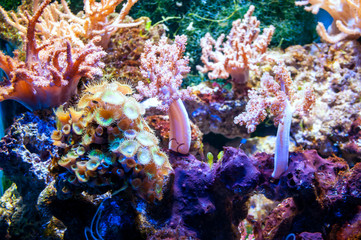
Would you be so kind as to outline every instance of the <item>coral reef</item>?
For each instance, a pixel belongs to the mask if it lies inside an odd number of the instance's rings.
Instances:
[[[190,61],[191,72],[183,81],[184,86],[195,85],[205,80],[205,77],[196,70],[196,65],[201,65],[201,48],[199,48],[200,39],[208,32],[215,36],[219,36],[230,31],[232,27],[232,22],[243,17],[250,5],[255,5],[255,10],[254,15],[261,21],[260,29],[273,25],[276,30],[274,34],[270,45],[273,47],[278,46],[285,48],[291,45],[310,43],[317,38],[317,34],[315,30],[317,23],[313,14],[295,6],[294,0],[284,0],[266,1],[250,0],[241,2],[225,0],[220,0],[206,1],[202,0],[184,1],[178,1],[158,0],[155,2],[151,0],[141,0],[132,9],[130,13],[133,17],[147,16],[151,19],[153,24],[161,23],[165,24],[171,36],[184,34],[188,36],[188,41],[186,54],[191,56]]]
[[[232,79],[232,87],[235,94],[235,98],[238,98],[237,92],[244,87],[244,84],[249,80],[249,70],[257,70],[257,64],[265,60],[266,55],[265,54],[272,37],[274,30],[274,26],[264,29],[263,34],[259,35],[260,31],[259,27],[260,23],[257,18],[252,16],[255,8],[252,4],[243,19],[239,19],[233,22],[232,26],[233,26],[225,42],[223,42],[225,35],[223,34],[215,41],[208,32],[201,40],[202,54],[201,60],[205,66],[197,66],[197,69],[203,73],[208,73],[208,77],[211,79],[221,78],[226,80],[230,75]]]
[[[145,41],[149,39],[157,43],[161,37],[166,32],[162,24],[150,26],[151,20],[145,16],[136,20],[135,21],[141,21],[142,23],[136,27],[126,28],[121,28],[115,33],[111,39],[107,51],[108,54],[102,59],[105,65],[104,72],[105,77],[111,79],[117,79],[123,82],[132,82],[133,85],[137,85],[138,81],[146,82],[147,78],[144,78],[139,67],[141,66],[140,57],[144,50]],[[124,20],[126,22],[134,20],[129,17]]]
[[[69,189],[86,189],[90,192],[98,192],[103,193],[111,189],[124,191],[128,186],[136,192],[138,196],[151,201],[162,198],[162,191],[163,181],[171,169],[166,155],[158,148],[158,140],[142,117],[144,110],[140,104],[133,98],[125,95],[133,94],[130,86],[114,82],[110,83],[104,82],[97,85],[88,86],[76,106],[65,110],[61,107],[57,109],[56,114],[58,121],[58,130],[53,132],[52,137],[56,146],[60,147],[59,156],[53,159],[52,171],[61,176],[67,183]]]
[[[352,165],[357,162],[358,156],[346,153],[352,151],[346,147],[355,140],[357,143],[357,138],[350,136],[355,134],[350,134],[352,123],[360,116],[361,104],[360,100],[361,94],[360,86],[358,83],[360,76],[360,44],[355,41],[349,41],[336,44],[315,44],[303,46],[295,46],[287,48],[284,52],[276,53],[284,62],[291,74],[294,84],[303,89],[311,85],[314,90],[316,100],[312,111],[307,115],[299,116],[295,115],[292,122],[291,133],[298,145],[306,149],[317,149],[320,155],[325,157],[330,156],[334,153],[340,156],[341,152],[347,154],[344,158]]]
[[[313,28],[314,15],[296,6],[292,0],[278,1],[180,1],[94,0],[85,0],[83,7],[79,2],[24,0],[16,12],[0,9],[0,35],[7,40],[0,39],[0,78],[0,101],[14,99],[3,111],[5,135],[0,141],[0,174],[0,189],[7,189],[0,199],[0,239],[48,240],[143,239],[247,240],[280,239],[359,239],[361,235],[361,114],[361,46],[359,41],[344,41],[359,36],[359,0],[325,1],[310,0],[296,2],[315,12],[324,7],[335,19],[328,32],[320,23],[318,29],[321,37],[332,43],[314,43],[303,46],[291,46],[284,50],[279,48],[292,42],[315,37],[306,31]],[[203,67],[197,67],[204,73],[194,72],[202,49]],[[206,80],[196,86],[188,86],[191,79]],[[290,32],[304,29],[303,36],[288,36]],[[8,43],[9,39],[15,40],[20,49],[11,54],[16,47]],[[202,37],[201,46],[195,50],[195,42]],[[143,14],[145,5],[153,13]],[[300,20],[301,29],[296,22],[302,16],[311,16]],[[126,16],[132,10],[137,19]],[[185,50],[189,38],[192,49]],[[12,103],[23,107],[14,111]],[[227,37],[219,32],[230,32]],[[209,33],[220,38],[214,40]]]
[[[164,35],[157,45],[148,40],[145,46],[144,52],[141,57],[141,71],[144,77],[148,77],[150,82],[147,86],[144,82],[138,82],[137,90],[139,91],[138,99],[145,97],[156,97],[163,103],[157,107],[164,111],[168,111],[170,126],[169,149],[184,154],[189,153],[191,138],[191,131],[190,124],[187,112],[182,101],[186,99],[192,99],[191,92],[189,88],[185,90],[179,90],[184,75],[189,73],[190,69],[188,66],[189,58],[183,56],[185,50],[187,38],[185,35],[175,37],[173,45],[167,44],[167,39]]]
[[[235,149],[227,149],[222,162],[215,165],[211,170],[208,165],[195,159],[191,154],[186,159],[181,155],[170,154],[171,162],[174,172],[171,182],[165,190],[164,198],[155,205],[142,201],[138,202],[136,209],[137,217],[130,213],[129,217],[134,217],[137,224],[138,230],[130,230],[136,235],[138,231],[147,236],[146,239],[167,239],[171,237],[178,239],[189,237],[193,239],[213,239],[217,238],[228,239],[233,239],[239,235],[236,227],[240,219],[245,218],[247,213],[247,207],[246,203],[253,189],[256,187],[259,180],[259,173],[243,152]],[[103,206],[98,225],[99,227],[97,233],[102,236],[99,237],[112,236],[111,240],[123,235],[117,230],[116,235],[106,235],[114,226],[120,223],[113,223],[109,220],[115,213],[108,210]],[[117,213],[120,200],[116,198],[118,200],[108,200]],[[123,203],[121,207],[122,211],[126,211],[128,203]]]
[[[37,31],[37,35],[40,39],[45,40],[55,36],[57,37],[64,38],[68,40],[77,46],[84,47],[83,40],[89,41],[95,38],[100,38],[98,45],[102,46],[104,50],[108,47],[111,35],[115,33],[119,28],[126,27],[131,27],[139,25],[142,22],[124,23],[123,21],[131,8],[138,0],[127,0],[120,13],[115,17],[110,20],[110,15],[115,12],[115,8],[124,0],[109,0],[98,2],[94,0],[88,0],[84,1],[84,11],[76,15],[72,13],[66,1],[65,0],[61,0],[61,5],[56,1],[48,6],[51,0],[47,0],[44,7],[44,13],[43,17],[39,17],[39,23],[36,29]],[[6,22],[11,26],[17,29],[25,39],[27,32],[26,26],[29,24],[29,11],[20,9],[19,13],[10,12],[9,14],[0,6],[0,12],[3,16]],[[32,6],[34,13],[43,7],[38,6],[39,2],[35,0]]]
[[[258,223],[256,234],[262,232],[261,238],[277,239],[283,237],[285,233],[295,233],[309,232],[322,234],[323,239],[333,239],[333,236],[338,236],[337,239],[348,239],[360,235],[357,229],[359,215],[360,193],[360,184],[353,182],[360,176],[360,164],[356,164],[351,170],[343,159],[335,157],[330,157],[326,159],[321,158],[315,150],[310,150],[291,153],[289,167],[279,180],[274,182],[269,181],[272,170],[272,156],[262,153],[255,155],[256,165],[262,176],[262,181],[259,186],[267,197],[271,199],[283,200],[281,204],[276,207],[266,219],[263,223]],[[349,224],[349,231],[346,227],[344,233],[340,226]],[[263,230],[260,228],[261,224],[265,226]]]

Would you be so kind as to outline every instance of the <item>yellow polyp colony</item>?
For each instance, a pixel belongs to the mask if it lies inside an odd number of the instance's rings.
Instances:
[[[158,140],[143,118],[144,109],[132,96],[132,87],[116,82],[87,86],[83,95],[76,106],[65,110],[60,106],[55,112],[58,119],[57,126],[58,130],[53,132],[52,137],[56,146],[60,147],[60,157],[53,160],[53,169],[58,167],[57,174],[65,174],[68,184],[87,186],[91,188],[108,187],[103,191],[111,189],[115,192],[131,189],[141,197],[151,201],[162,198],[162,188],[165,178],[171,170],[166,154],[159,149]]]

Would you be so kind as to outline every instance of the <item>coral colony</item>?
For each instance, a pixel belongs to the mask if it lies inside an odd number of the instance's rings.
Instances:
[[[259,27],[261,23],[252,15],[255,9],[252,5],[242,20],[238,19],[232,23],[232,28],[227,38],[226,42],[223,42],[225,35],[223,34],[215,41],[208,32],[201,40],[200,45],[202,48],[202,55],[201,59],[204,65],[205,66],[197,66],[197,69],[203,73],[209,72],[208,75],[209,79],[218,79],[216,78],[227,79],[231,75],[232,81],[232,88],[235,93],[240,90],[249,79],[249,70],[257,70],[257,65],[265,60],[266,55],[265,53],[273,35],[274,31],[274,27],[265,28],[262,35],[259,35],[260,31]]]
[[[184,27],[189,34],[180,34],[166,28],[170,21],[184,21],[177,17],[165,17],[159,22],[154,22],[146,16],[132,19],[132,8],[155,5],[162,9],[163,0],[152,1],[144,0],[84,0],[83,11],[77,12],[79,2],[26,0],[15,10],[7,10],[13,3],[1,1],[0,41],[19,44],[12,54],[5,46],[0,53],[0,100],[2,104],[5,135],[0,142],[1,189],[5,190],[0,199],[0,239],[21,239],[25,240],[116,239],[198,239],[202,240],[265,239],[361,239],[361,19],[361,0],[313,0],[292,2],[291,15],[302,8],[316,15],[322,8],[332,16],[332,23],[328,28],[320,21],[316,27],[321,41],[280,49],[272,44],[272,37],[285,29],[276,24],[267,26],[257,19],[257,10],[254,5],[234,3],[235,12],[221,21],[192,14],[210,25],[229,26],[229,31],[219,34],[194,30],[193,23]],[[187,43],[199,40],[199,52],[187,52]],[[196,71],[202,83],[191,83],[190,76]],[[174,8],[188,7],[186,1],[178,1]],[[219,4],[218,12],[224,9],[222,0],[215,0],[212,4]],[[199,1],[200,8],[206,8],[206,1]],[[242,12],[244,18],[231,18]],[[278,14],[274,8],[269,14]]]

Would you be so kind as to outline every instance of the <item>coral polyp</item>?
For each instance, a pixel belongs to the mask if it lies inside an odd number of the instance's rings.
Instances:
[[[116,82],[104,83],[88,86],[76,106],[67,110],[60,107],[55,111],[58,121],[58,129],[53,132],[52,137],[55,145],[60,147],[60,157],[53,159],[53,171],[59,174],[65,174],[69,183],[93,191],[100,187],[107,190],[116,190],[125,185],[132,187],[138,196],[146,199],[154,193],[156,199],[162,199],[162,191],[159,191],[165,178],[171,170],[167,155],[158,148],[158,140],[143,118],[144,108],[130,95],[132,91],[130,86]]]

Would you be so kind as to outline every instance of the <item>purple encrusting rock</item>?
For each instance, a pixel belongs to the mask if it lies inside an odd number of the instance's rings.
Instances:
[[[85,198],[69,189],[68,195],[58,194],[62,187],[47,187],[39,198],[38,207],[44,215],[53,215],[63,222],[67,226],[66,239],[82,238],[82,232],[87,229],[88,234],[92,234],[99,238],[108,239],[124,238],[131,239],[240,239],[240,234],[237,229],[239,222],[246,218],[248,213],[248,200],[259,183],[260,173],[242,150],[229,147],[225,148],[222,160],[214,164],[212,168],[207,164],[198,160],[192,155],[183,155],[172,152],[168,153],[173,170],[163,189],[163,199],[152,203],[137,197],[129,191],[125,190],[108,199],[104,199],[98,207],[97,213],[94,212],[94,205],[88,204],[88,211],[76,206],[80,199]],[[74,208],[80,211],[67,211]],[[93,216],[93,221],[89,216]]]
[[[290,154],[290,161],[288,170],[277,180],[272,179],[271,174],[273,167],[273,156],[263,153],[255,154],[255,165],[263,175],[258,189],[264,193],[267,198],[282,201],[269,215],[263,224],[262,235],[260,239],[264,238],[271,239],[281,239],[285,233],[290,233],[299,234],[303,232],[321,233],[325,239],[333,239],[332,236],[338,236],[338,239],[355,239],[361,236],[359,230],[354,226],[361,226],[360,218],[361,192],[361,185],[359,182],[361,175],[361,164],[357,164],[350,170],[345,160],[337,157],[330,157],[326,159],[319,156],[315,150],[307,150],[294,152]],[[349,227],[349,231],[343,230]]]
[[[159,233],[176,231],[181,228],[184,233],[183,237],[195,236],[199,239],[236,239],[240,237],[237,227],[240,221],[246,218],[248,211],[247,201],[259,182],[260,174],[243,151],[235,148],[228,147],[224,149],[224,155],[222,160],[214,164],[211,170],[209,165],[196,159],[191,155],[186,156],[170,153],[170,161],[174,170],[173,183],[170,188],[164,194],[165,197],[158,207],[150,206],[146,210],[144,214],[150,223],[161,220],[165,226],[160,229],[155,230]],[[165,213],[164,209],[172,209]],[[173,195],[170,198],[169,192]]]

